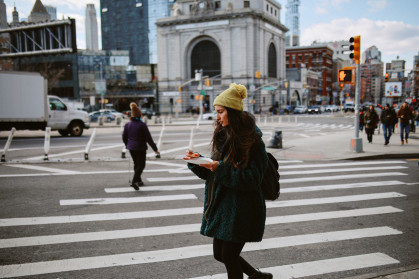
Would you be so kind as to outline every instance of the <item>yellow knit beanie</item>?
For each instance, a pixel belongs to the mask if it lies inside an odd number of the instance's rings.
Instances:
[[[213,106],[218,105],[231,108],[239,111],[243,111],[243,102],[242,100],[247,97],[247,92],[246,87],[240,84],[232,83],[229,88],[224,91],[218,96],[214,99]]]

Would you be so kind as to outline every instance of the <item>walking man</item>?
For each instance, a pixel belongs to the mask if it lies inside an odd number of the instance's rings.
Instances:
[[[388,145],[389,143],[390,138],[392,134],[393,128],[393,124],[396,120],[397,122],[397,117],[394,111],[395,110],[390,109],[390,105],[386,103],[386,106],[383,111],[382,109],[381,116],[382,127],[383,129],[385,142],[384,145]]]
[[[397,117],[400,118],[400,128],[401,144],[403,145],[405,140],[406,144],[408,143],[408,137],[410,130],[409,131],[410,121],[413,117],[412,113],[409,107],[407,102],[404,102],[403,104],[397,113]]]

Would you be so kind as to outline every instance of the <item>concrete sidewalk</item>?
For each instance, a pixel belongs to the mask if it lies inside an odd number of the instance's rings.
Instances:
[[[327,135],[318,135],[307,138],[289,138],[286,133],[283,137],[283,149],[278,149],[268,148],[268,151],[275,155],[276,159],[287,159],[310,160],[314,161],[321,160],[331,160],[354,159],[354,160],[367,159],[411,158],[419,159],[419,134],[410,133],[409,136],[408,144],[401,145],[400,133],[392,134],[389,145],[384,145],[384,137],[382,133],[378,134],[378,130],[375,131],[372,143],[368,143],[367,137],[364,132],[359,132],[359,137],[362,138],[362,150],[364,151],[359,153],[351,151],[351,142],[355,135],[355,131],[351,129],[346,131],[342,130],[328,133]],[[290,124],[286,123],[272,128],[276,130],[286,129]],[[269,140],[265,140],[267,147],[269,146]],[[268,127],[262,127],[265,131]]]

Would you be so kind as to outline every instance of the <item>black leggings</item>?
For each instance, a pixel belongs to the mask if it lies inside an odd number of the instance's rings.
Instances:
[[[243,259],[240,255],[245,243],[241,243],[231,242],[215,239],[214,238],[213,247],[214,258],[218,261],[223,262],[227,270],[228,279],[243,279],[243,272],[249,276],[253,275],[256,271],[252,266]]]
[[[145,167],[146,161],[146,150],[130,150],[130,153],[134,163],[134,174],[132,184],[136,183],[137,182],[142,182],[142,178],[141,177],[143,171]]]

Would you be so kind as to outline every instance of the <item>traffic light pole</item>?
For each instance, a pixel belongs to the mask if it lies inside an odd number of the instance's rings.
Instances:
[[[360,66],[358,62],[356,65],[356,78],[355,99],[355,136],[351,141],[351,151],[359,153],[363,152],[362,138],[359,137],[359,122],[360,94]]]

